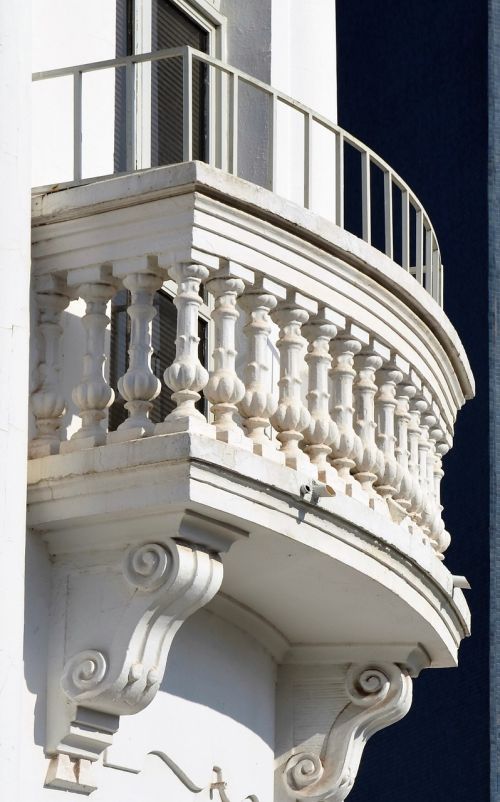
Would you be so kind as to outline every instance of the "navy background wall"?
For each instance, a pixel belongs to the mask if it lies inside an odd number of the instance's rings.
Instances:
[[[405,4],[397,0],[337,0],[339,123],[377,151],[406,179],[428,210],[440,241],[445,267],[445,310],[457,329],[469,355],[477,385],[477,398],[467,404],[457,419],[455,446],[446,458],[443,493],[446,523],[453,539],[445,560],[453,573],[466,574],[473,588],[467,594],[473,617],[473,637],[461,646],[459,669],[424,671],[414,685],[414,706],[403,721],[376,735],[367,747],[350,802],[486,802],[489,798],[489,661],[488,422],[488,314],[487,129],[487,0],[421,0]]]

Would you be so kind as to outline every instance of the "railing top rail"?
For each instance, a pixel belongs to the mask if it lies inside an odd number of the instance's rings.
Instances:
[[[436,250],[439,250],[438,240],[425,207],[402,177],[381,157],[360,140],[320,113],[270,85],[210,55],[189,46],[182,46],[145,53],[136,54],[49,70],[34,72],[31,79],[35,82],[56,78],[81,76],[85,73],[168,59],[181,58],[195,59],[260,90],[272,98],[274,103],[278,101],[304,115],[310,123],[314,122],[324,127],[345,143],[369,159],[369,162],[389,176],[393,185],[407,195],[409,205],[422,217],[424,229],[429,232]]]

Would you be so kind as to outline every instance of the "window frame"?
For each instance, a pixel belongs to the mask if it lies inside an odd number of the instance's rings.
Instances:
[[[146,62],[137,66],[135,81],[135,170],[151,168],[151,64]],[[219,12],[220,0],[168,0],[207,32],[208,40],[208,54],[223,61],[227,55],[227,18]],[[215,80],[209,80],[209,109],[220,108],[219,119],[213,119],[216,115],[210,115],[208,133],[209,147],[207,157],[210,164],[224,168],[226,160],[223,144],[225,138],[222,134],[220,119],[225,119],[225,110],[221,105],[226,102],[226,77],[219,74]],[[133,43],[134,55],[152,51],[152,0],[128,0],[132,5]],[[215,68],[208,67],[210,73]]]

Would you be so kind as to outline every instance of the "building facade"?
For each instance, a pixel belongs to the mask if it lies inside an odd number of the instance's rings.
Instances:
[[[20,61],[19,44],[30,27],[27,9],[7,10],[2,90],[16,120],[3,136],[19,205],[5,200],[10,237],[5,246],[19,278],[8,291],[5,353],[13,355],[4,412],[9,425],[4,586],[14,595],[7,619],[5,733],[2,768],[13,799],[55,799],[61,790],[104,800],[165,796],[172,799],[343,800],[353,787],[367,738],[401,719],[410,709],[413,683],[423,669],[455,666],[460,642],[470,632],[465,577],[448,571],[444,554],[450,543],[439,500],[443,458],[452,446],[456,412],[474,392],[474,380],[460,339],[443,311],[443,263],[432,221],[414,192],[389,164],[337,124],[335,6],[319,0],[313,12],[296,1],[138,0],[134,3],[35,4],[32,107],[30,66]],[[32,119],[32,178],[24,169]],[[27,237],[31,229],[32,263],[29,269]],[[25,203],[32,186],[31,213]]]

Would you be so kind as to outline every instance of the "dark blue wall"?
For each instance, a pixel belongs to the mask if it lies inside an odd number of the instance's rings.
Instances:
[[[350,802],[485,802],[489,799],[488,624],[489,584],[488,504],[488,329],[487,287],[488,277],[487,189],[487,0],[421,0],[417,3],[398,0],[337,0],[339,123],[378,152],[405,178],[427,209],[439,238],[445,269],[445,309],[465,345],[477,382],[477,397],[458,414],[454,448],[446,458],[443,493],[446,523],[453,539],[445,561],[452,572],[467,575],[473,588],[468,594],[473,618],[473,637],[461,646],[459,669],[424,671],[414,685],[414,704],[406,719],[373,737],[366,750]]]

